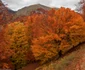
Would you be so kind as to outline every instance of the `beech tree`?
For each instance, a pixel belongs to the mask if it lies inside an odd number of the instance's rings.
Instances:
[[[51,59],[56,56],[58,56],[59,48],[60,40],[61,40],[58,36],[57,34],[52,34],[50,35],[44,36],[37,38],[36,37],[33,41],[33,45],[31,47],[36,60],[40,60],[42,64],[43,63],[44,63],[50,59]]]
[[[5,30],[3,28],[1,32],[0,30],[0,68],[5,69],[12,69],[13,70],[14,68],[10,59],[11,55],[12,57],[13,51],[14,50],[11,50],[9,46],[10,44],[5,38],[4,33],[5,35]]]
[[[27,62],[25,58],[26,56],[26,54],[29,49],[29,45],[27,37],[25,31],[25,27],[23,23],[17,22],[13,22],[15,23],[8,24],[8,25],[5,30],[5,35],[6,41],[7,39],[10,43],[9,47],[10,45],[10,47],[14,52],[14,53],[11,57],[12,62],[13,60],[13,64],[14,64],[16,69],[20,68],[25,65],[26,65]]]
[[[35,38],[31,40],[33,40],[32,50],[34,55],[37,60],[39,59],[39,60],[44,58],[45,61],[53,57],[51,57],[53,54],[52,54],[49,52],[51,55],[51,56],[48,57],[48,53],[43,52],[43,49],[46,50],[43,46],[44,46],[43,44],[42,46],[37,42],[41,42],[42,45],[43,43],[44,40],[48,41],[47,37],[48,38],[49,37],[50,40],[52,38],[48,36],[52,35],[50,34],[57,34],[60,39],[61,37],[61,39],[58,49],[60,50],[55,51],[57,52],[62,51],[62,53],[64,53],[73,47],[78,45],[80,43],[85,41],[85,38],[84,25],[85,24],[83,18],[77,13],[72,10],[68,9],[70,8],[64,8],[62,7],[58,10],[53,9],[49,11],[48,10],[48,14],[44,16],[35,14],[35,17],[34,15],[29,18],[31,18],[31,22],[33,29],[32,28],[33,38]],[[52,47],[48,49],[50,50],[54,47],[53,46],[51,42],[50,42]],[[57,46],[57,43],[55,43],[57,49],[58,44]],[[51,14],[53,10],[53,12],[55,13]],[[38,20],[40,22],[37,22],[37,18]],[[35,44],[34,42],[34,40],[36,42]],[[43,40],[41,39],[42,37],[43,39]],[[48,47],[48,46],[49,45],[45,46]],[[42,49],[42,52],[39,52],[41,51]],[[54,57],[55,55],[55,54],[54,52]],[[44,57],[45,55],[46,57],[46,58]],[[40,31],[43,30],[45,31]],[[44,44],[46,45],[47,43]],[[38,51],[39,49],[40,51]],[[40,34],[41,33],[43,34]],[[41,40],[43,41],[40,41]],[[53,40],[52,41],[53,43]]]

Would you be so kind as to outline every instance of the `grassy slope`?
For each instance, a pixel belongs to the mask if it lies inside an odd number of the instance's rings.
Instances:
[[[37,68],[36,70],[78,70],[75,68],[79,68],[77,66],[79,62],[79,60],[80,62],[83,56],[84,58],[85,48],[85,44],[80,44],[82,45],[76,46],[78,47],[73,50],[69,50],[71,51],[67,53],[69,54],[66,54],[62,57],[60,59],[53,61],[51,61],[51,63],[43,65],[43,66]]]

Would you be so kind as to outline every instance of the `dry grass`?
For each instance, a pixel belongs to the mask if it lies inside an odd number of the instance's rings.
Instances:
[[[80,46],[80,47],[70,53],[71,54],[66,55],[63,57],[55,61],[50,62],[52,63],[46,64],[36,69],[37,70],[69,70],[67,69],[72,70],[74,70],[71,68],[75,67],[75,66],[79,60],[81,57],[82,59],[83,54],[81,53],[84,53],[85,49],[85,44],[81,45]]]

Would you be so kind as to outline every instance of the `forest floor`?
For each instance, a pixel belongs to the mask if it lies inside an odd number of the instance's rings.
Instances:
[[[28,64],[27,66],[22,69],[23,70],[36,70],[34,69],[39,70],[85,70],[85,44],[82,44],[72,49],[64,55],[59,58],[58,60],[54,60],[48,63],[41,66],[37,63]]]
[[[21,70],[34,70],[41,65],[38,64],[40,63],[35,62],[37,63],[32,63],[27,65],[27,66],[22,68]]]
[[[80,48],[78,48],[77,52],[76,50],[76,56],[75,54],[76,58],[74,58],[74,59],[68,66],[65,70],[85,70],[85,44],[80,45]]]

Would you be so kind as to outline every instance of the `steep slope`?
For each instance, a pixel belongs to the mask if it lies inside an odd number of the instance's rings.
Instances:
[[[1,0],[0,1],[0,25],[7,23],[11,20],[14,13],[13,11],[9,9],[3,4]]]

